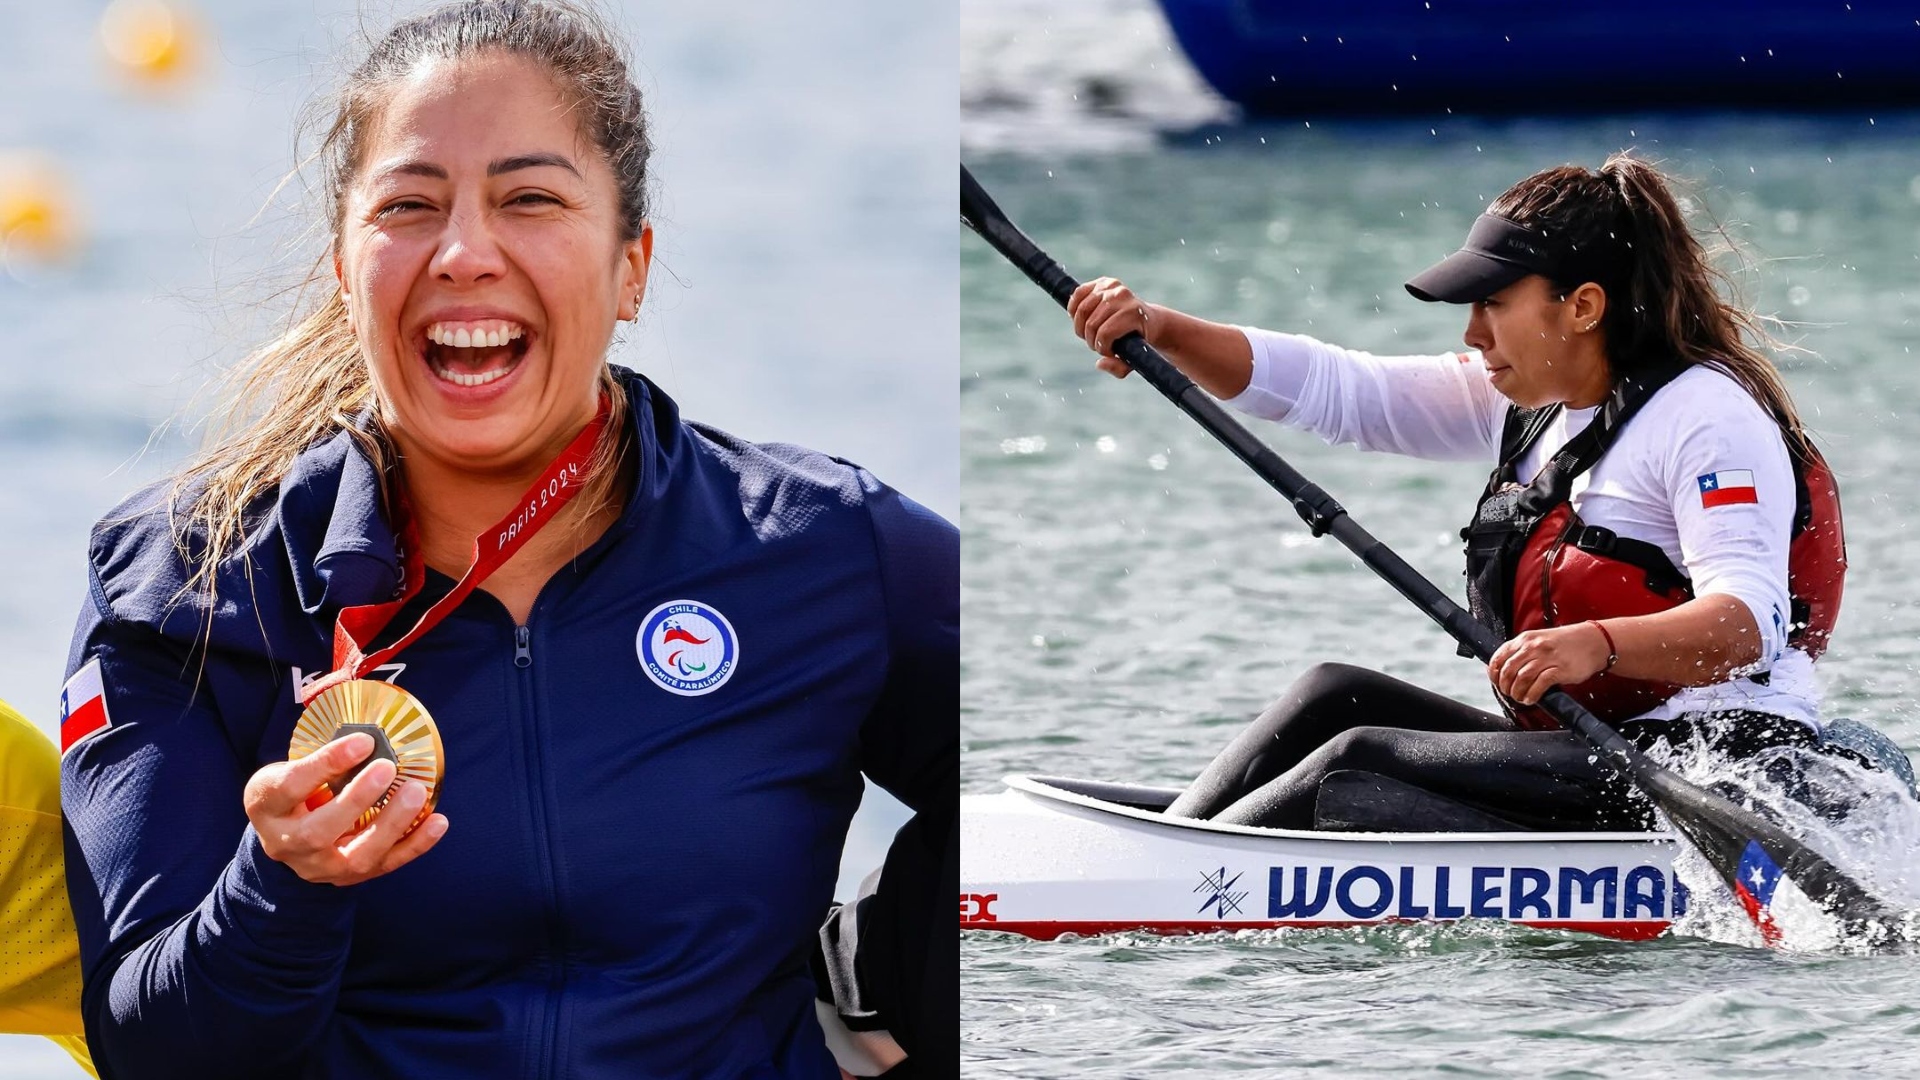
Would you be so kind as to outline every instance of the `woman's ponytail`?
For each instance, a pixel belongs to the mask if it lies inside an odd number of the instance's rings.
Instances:
[[[1715,221],[1708,226],[1722,243],[1711,252],[1697,238],[1687,219],[1691,208],[1673,195],[1674,183],[1654,165],[1624,152],[1610,156],[1597,173],[1571,165],[1548,169],[1520,181],[1494,201],[1489,211],[1580,246],[1614,245],[1625,249],[1616,280],[1599,282],[1609,295],[1605,323],[1610,365],[1616,377],[1644,363],[1670,360],[1713,367],[1738,382],[1776,421],[1795,461],[1804,465],[1817,456],[1779,372],[1763,350],[1782,348],[1766,331],[1762,320],[1741,302],[1732,279],[1714,262],[1717,255],[1739,256],[1739,248]],[[1569,291],[1585,282],[1555,282]]]

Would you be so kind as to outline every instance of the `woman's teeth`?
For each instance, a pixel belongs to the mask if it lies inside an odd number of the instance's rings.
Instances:
[[[428,327],[427,336],[430,341],[443,346],[463,348],[498,347],[524,336],[524,328],[507,322],[467,323],[436,323]]]
[[[443,380],[470,387],[484,385],[507,375],[511,370],[511,364],[509,367],[497,369],[482,373],[462,373],[436,367],[433,369],[436,376]]]
[[[526,332],[524,327],[503,320],[468,323],[434,323],[426,331],[427,339],[442,350],[474,350],[463,354],[431,353],[428,366],[439,379],[461,386],[476,387],[495,381],[512,372],[525,346],[517,347],[509,353],[492,355],[476,354],[477,350],[502,348],[522,339]],[[473,370],[475,366],[495,361],[499,366],[484,370]]]

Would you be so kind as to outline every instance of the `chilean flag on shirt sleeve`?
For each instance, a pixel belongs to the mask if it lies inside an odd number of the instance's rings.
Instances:
[[[63,755],[80,741],[111,724],[105,699],[100,660],[95,657],[82,666],[63,687],[60,702],[60,720],[61,750]]]
[[[1698,477],[1703,507],[1708,508],[1727,505],[1758,502],[1753,473],[1749,470],[1723,470]]]

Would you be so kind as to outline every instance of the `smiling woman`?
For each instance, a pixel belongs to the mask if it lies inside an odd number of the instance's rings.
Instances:
[[[316,306],[250,358],[236,380],[231,429],[173,481],[137,494],[94,530],[91,591],[72,650],[63,767],[69,878],[85,973],[82,1013],[103,1071],[128,1076],[814,1076],[951,1073],[958,1002],[946,906],[956,860],[957,538],[950,525],[853,465],[792,446],[755,444],[686,421],[659,387],[606,361],[617,322],[637,318],[651,258],[646,117],[616,41],[591,13],[553,0],[466,0],[403,21],[378,42],[345,84],[320,150],[332,242]],[[831,908],[836,863],[865,775],[916,810],[860,903]]]
[[[600,117],[597,139],[582,131],[571,102],[545,63],[499,47],[458,56],[395,57],[384,102],[343,132],[343,181],[335,191],[338,238],[333,263],[348,324],[354,328],[391,441],[404,461],[428,565],[458,573],[467,564],[472,538],[517,502],[521,493],[594,418],[600,400],[617,400],[605,360],[616,320],[637,318],[651,256],[652,230],[645,217],[647,138],[637,93],[602,101],[586,115]],[[620,472],[604,439],[601,458],[585,471],[599,483],[571,512],[574,527],[550,533],[492,575],[488,588],[523,623],[540,586],[586,537],[603,531],[618,507],[609,496]],[[612,169],[615,159],[626,168],[626,184]]]

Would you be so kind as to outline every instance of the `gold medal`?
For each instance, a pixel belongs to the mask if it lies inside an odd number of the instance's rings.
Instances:
[[[308,703],[292,734],[288,760],[297,760],[315,752],[336,739],[359,731],[371,735],[375,743],[374,752],[345,776],[316,792],[308,804],[312,808],[338,796],[358,773],[378,757],[395,762],[395,778],[385,793],[356,820],[356,829],[370,825],[403,783],[411,779],[426,784],[427,798],[415,821],[409,824],[408,832],[436,808],[444,779],[444,749],[438,729],[424,705],[410,693],[386,682],[360,679],[343,682],[328,688]]]

